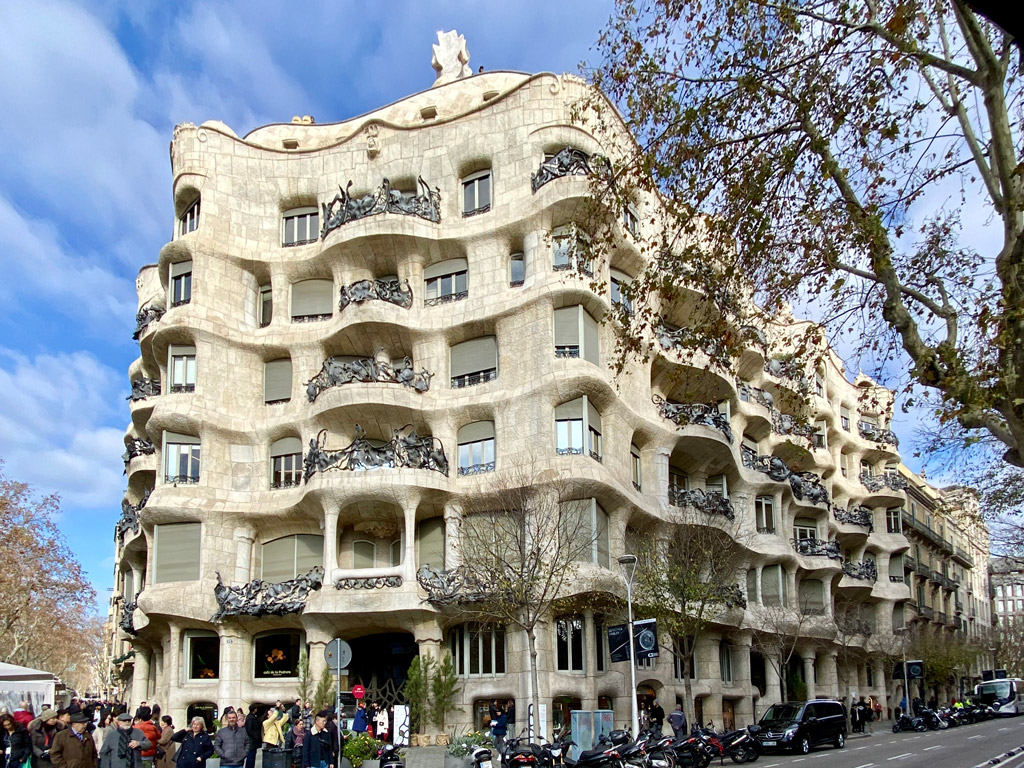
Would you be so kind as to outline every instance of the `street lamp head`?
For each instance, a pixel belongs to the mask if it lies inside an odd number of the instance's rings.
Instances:
[[[617,558],[618,562],[623,565],[630,564],[636,564],[638,559],[636,555],[631,554],[627,554]]]

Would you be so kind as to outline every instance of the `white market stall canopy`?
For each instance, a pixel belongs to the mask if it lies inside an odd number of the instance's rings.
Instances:
[[[40,713],[43,704],[54,704],[55,688],[55,676],[48,672],[0,662],[0,706],[6,707],[9,712],[13,712],[21,701],[28,701],[34,713]]]

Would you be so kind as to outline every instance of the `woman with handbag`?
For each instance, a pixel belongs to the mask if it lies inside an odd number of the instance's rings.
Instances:
[[[32,768],[32,742],[28,731],[8,713],[4,713],[0,718],[0,768]]]
[[[172,741],[174,733],[173,722],[171,716],[163,716],[161,719],[161,734],[157,742],[155,768],[173,768],[174,764],[174,756],[178,745]]]

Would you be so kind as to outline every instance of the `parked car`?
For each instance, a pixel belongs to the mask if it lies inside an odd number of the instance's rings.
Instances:
[[[768,751],[792,750],[806,755],[812,747],[828,743],[839,749],[845,745],[847,719],[845,707],[839,702],[832,700],[813,700],[802,702],[789,702],[772,705],[764,714],[759,723],[761,729],[757,736],[763,750]]]

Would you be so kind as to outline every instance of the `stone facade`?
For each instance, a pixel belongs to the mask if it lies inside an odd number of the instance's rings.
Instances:
[[[492,72],[452,80],[366,115],[333,125],[306,120],[260,128],[241,139],[220,122],[177,126],[171,148],[176,235],[138,277],[139,307],[167,310],[139,330],[140,357],[130,366],[130,379],[162,382],[159,394],[133,399],[126,441],[148,439],[156,451],[129,459],[127,501],[139,524],[120,527],[114,608],[138,600],[108,644],[127,699],[157,701],[181,723],[190,705],[270,702],[296,693],[289,655],[305,644],[314,681],[323,669],[323,646],[335,636],[352,642],[355,655],[345,687],[357,679],[388,697],[410,655],[476,649],[476,663],[466,658],[456,726],[477,722],[476,702],[495,697],[527,700],[523,636],[463,632],[427,602],[415,576],[420,565],[456,566],[453,535],[463,502],[483,495],[495,477],[526,459],[562,476],[587,482],[607,521],[609,562],[614,566],[635,520],[670,518],[669,483],[724,492],[749,540],[749,563],[736,575],[749,603],[700,641],[693,687],[703,721],[749,723],[781,695],[778,676],[751,651],[751,637],[762,630],[768,568],[794,611],[801,595],[815,594],[825,623],[842,595],[859,600],[864,625],[856,661],[808,635],[793,669],[811,695],[839,696],[841,678],[858,694],[888,695],[885,665],[872,638],[888,636],[909,595],[899,558],[908,545],[902,533],[886,531],[886,508],[904,505],[897,450],[886,430],[892,396],[862,376],[850,382],[834,355],[809,377],[813,427],[800,437],[775,406],[795,382],[752,346],[737,379],[661,346],[649,361],[634,360],[619,377],[608,368],[615,332],[603,319],[612,297],[558,264],[556,234],[588,195],[588,179],[571,171],[530,186],[542,163],[565,148],[615,156],[569,116],[584,87],[576,77]],[[600,616],[582,613],[581,668],[561,670],[554,620],[540,636],[541,697],[551,726],[568,707],[613,707],[617,724],[629,720],[629,669],[597,657]],[[323,568],[323,587],[302,592],[305,610],[212,619],[226,590],[261,579],[278,585],[315,567]],[[670,653],[637,669],[638,685],[670,708],[684,692]],[[677,425],[655,403],[685,401],[686,382],[703,386],[715,411]],[[634,275],[643,257],[624,231],[610,263],[598,266],[595,285],[609,284],[609,270]],[[429,387],[404,386],[394,371],[406,357],[412,370],[428,372]],[[559,437],[555,409],[583,397],[577,420]],[[411,289],[411,306],[379,298],[381,283]],[[332,385],[307,396],[307,386],[333,357]],[[556,311],[574,307],[578,324],[560,339]],[[837,557],[822,557],[793,539],[813,538]],[[314,446],[335,463],[302,466]],[[402,443],[407,425],[430,444]],[[324,222],[341,209],[345,220],[327,231]],[[443,449],[447,474],[427,453]],[[386,178],[385,198],[372,198]]]

